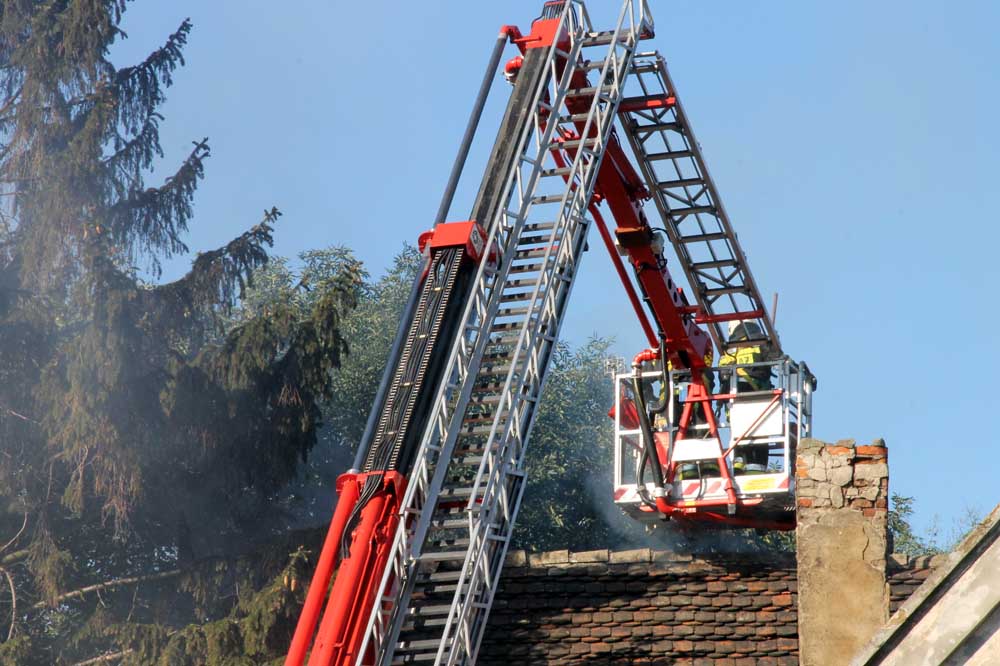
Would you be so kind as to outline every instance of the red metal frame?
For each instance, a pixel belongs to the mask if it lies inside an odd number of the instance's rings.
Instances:
[[[460,247],[465,249],[468,258],[478,262],[482,256],[485,248],[486,235],[482,227],[475,221],[441,223],[432,229],[421,234],[418,239],[418,248],[421,253],[428,249],[432,251],[455,247]]]
[[[599,172],[591,211],[614,264],[651,346],[658,345],[632,283],[621,264],[618,249],[607,234],[607,226],[595,208],[602,201],[606,202],[616,223],[618,244],[628,256],[643,294],[663,339],[665,351],[674,368],[690,368],[692,378],[679,423],[679,439],[683,439],[694,413],[693,404],[702,404],[710,435],[720,443],[717,461],[726,496],[725,500],[674,500],[668,496],[655,499],[656,509],[665,516],[690,520],[703,520],[738,527],[757,527],[769,529],[790,529],[790,524],[750,517],[737,513],[760,503],[760,499],[742,499],[737,496],[735,480],[726,462],[727,451],[723,451],[712,404],[719,396],[713,396],[704,384],[702,370],[712,362],[706,360],[712,348],[711,338],[697,324],[746,319],[756,313],[736,313],[710,317],[688,301],[667,270],[665,258],[654,250],[652,229],[644,213],[643,204],[650,196],[641,177],[632,165],[616,135],[612,134],[607,143]],[[677,103],[673,96],[647,96],[622,100],[619,113],[669,107]],[[676,465],[661,447],[657,447],[661,465],[666,469],[665,479],[668,483],[673,481]],[[572,113],[585,117],[591,100],[571,97],[566,103]],[[597,128],[586,128],[586,121],[576,121],[577,134],[563,136],[563,142],[579,140],[585,131],[589,137],[597,136]],[[659,359],[659,349],[648,349],[636,356],[635,363],[648,363]],[[573,148],[557,148],[552,151],[558,167],[568,163],[559,152],[565,152],[571,161],[576,156]],[[571,85],[576,88],[590,87],[585,74],[577,73]]]
[[[374,605],[377,585],[388,560],[390,544],[399,521],[399,509],[406,484],[406,478],[397,472],[347,473],[337,479],[340,499],[329,530],[284,666],[302,666],[314,632],[315,640],[308,661],[308,666],[351,666],[356,662],[367,619]],[[355,511],[362,488],[370,477],[379,477],[381,484],[377,492],[363,507],[350,537],[350,549],[347,557],[340,561],[333,587],[328,587],[339,553],[341,541],[349,518]],[[325,600],[326,607],[317,633],[316,623]]]
[[[375,655],[358,655],[368,618],[376,602],[375,593],[388,561],[391,540],[399,522],[399,510],[407,479],[398,472],[347,473],[337,480],[338,501],[284,666],[302,666],[308,653],[310,666],[353,666],[361,656],[370,661]],[[690,368],[693,379],[681,418],[680,432],[684,433],[693,415],[692,404],[701,402],[711,433],[718,438],[718,429],[711,407],[712,398],[700,377],[713,342],[697,323],[725,320],[709,317],[687,302],[682,290],[673,282],[661,252],[654,249],[653,232],[643,212],[643,204],[650,196],[641,177],[635,170],[614,133],[606,145],[590,210],[650,345],[657,348],[661,341],[674,368]],[[739,502],[720,444],[719,467],[726,485],[727,502],[655,500],[659,512],[685,521],[692,519],[744,526],[767,527],[771,524],[730,513]],[[483,258],[486,235],[476,221],[443,223],[420,236],[419,247],[430,254],[446,248],[463,247],[474,262]],[[530,49],[568,45],[568,33],[557,18],[542,18],[534,22],[527,37],[514,26],[503,26],[499,35],[508,37],[523,53]],[[636,280],[660,332],[654,331],[597,206],[606,201],[616,223],[615,234],[636,273]],[[628,98],[621,103],[621,112],[670,107],[677,102],[672,96]],[[571,113],[585,115],[592,100],[572,96],[566,101]],[[378,491],[358,510],[362,489],[371,478],[379,478]],[[574,160],[576,151],[557,145],[552,154],[559,165],[566,165],[565,155]],[[598,129],[580,121],[575,124],[578,133],[596,138]],[[659,358],[659,350],[650,348],[637,357],[639,364]],[[578,71],[571,85],[575,88],[588,88],[587,76]],[[350,527],[348,556],[338,562],[342,542]],[[676,466],[669,460],[660,460],[667,470],[667,480],[672,480]],[[521,64],[515,60],[504,71],[514,77]],[[760,502],[758,498],[741,502],[745,508]],[[546,6],[563,5],[565,0],[551,0]],[[729,516],[713,511],[726,505]],[[564,135],[563,141],[580,138]]]

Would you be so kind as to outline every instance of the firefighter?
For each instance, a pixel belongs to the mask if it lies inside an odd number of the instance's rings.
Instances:
[[[747,365],[774,360],[774,355],[769,344],[765,343],[756,345],[728,347],[720,360],[720,367],[731,365]],[[772,388],[771,371],[770,366],[760,366],[745,368],[736,368],[737,391],[758,391]],[[729,342],[734,343],[763,338],[761,330],[758,324],[754,322],[732,321],[729,326]],[[722,375],[724,381],[730,377],[729,372]]]
[[[729,346],[719,362],[720,368],[733,365],[740,366],[771,361],[776,358],[772,347],[765,342],[755,345]],[[736,392],[761,391],[773,388],[770,366],[765,365],[754,367],[736,367]],[[734,470],[738,473],[762,473],[767,471],[768,457],[768,445],[763,445],[739,447],[743,450],[743,456],[737,456],[734,463]],[[729,344],[764,338],[762,332],[756,322],[732,321],[729,326]],[[724,385],[731,381],[731,371],[722,370],[719,374]]]

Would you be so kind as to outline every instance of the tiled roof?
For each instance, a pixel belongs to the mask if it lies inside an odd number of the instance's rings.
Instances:
[[[563,551],[529,555],[520,550],[509,555],[477,663],[481,666],[524,664],[582,664],[597,666],[616,664],[657,664],[729,666],[773,666],[798,664],[796,598],[797,586],[794,554],[735,554],[692,557],[669,552],[643,549],[618,552],[604,550],[578,553]],[[910,594],[931,565],[929,558],[893,559],[890,573],[894,604]]]

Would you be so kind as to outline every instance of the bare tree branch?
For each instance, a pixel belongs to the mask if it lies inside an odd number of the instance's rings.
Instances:
[[[18,540],[25,530],[28,522],[28,513],[27,510],[24,514],[24,518],[23,523],[21,527],[15,536],[0,548],[0,555],[4,552]]]
[[[168,571],[144,576],[139,576],[116,579],[102,583],[92,585],[59,595],[53,601],[56,603],[76,598],[82,597],[88,593],[144,582],[164,579],[176,576],[180,574],[182,570],[176,569]],[[32,608],[34,610],[40,610],[50,605],[43,601],[35,604]]]
[[[74,664],[71,666],[90,666],[109,662],[124,658],[126,656],[135,650],[129,649],[127,650],[121,651],[100,656],[89,659]]]
[[[9,641],[14,637],[16,630],[17,608],[17,596],[13,579],[9,572],[0,566],[0,572],[6,577],[9,587],[11,595],[11,616],[10,625],[6,640]]]

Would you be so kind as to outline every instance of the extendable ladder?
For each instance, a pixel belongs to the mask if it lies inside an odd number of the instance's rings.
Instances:
[[[550,46],[531,104],[530,119],[518,138],[518,155],[506,178],[498,209],[487,226],[487,258],[480,263],[444,377],[410,475],[388,565],[382,580],[360,654],[373,647],[381,665],[420,662],[454,665],[474,663],[524,490],[524,451],[567,303],[586,243],[586,214],[640,36],[651,32],[652,21],[644,0],[625,0],[615,29],[595,33],[582,0],[566,2],[560,20],[570,39]],[[592,86],[574,89],[571,82],[582,71],[591,73]],[[587,113],[570,114],[565,102],[572,97],[578,110],[581,100],[589,100]],[[573,158],[561,167],[552,157],[555,150]],[[583,138],[567,143],[565,137],[575,133]]]
[[[721,350],[731,346],[771,344],[776,351],[781,348],[777,333],[748,266],[747,261],[703,158],[701,150],[661,54],[654,52],[637,54],[634,65],[634,75],[630,81],[646,96],[671,99],[671,104],[650,109],[623,111],[620,115],[621,123],[668,236],[676,251],[690,286],[700,307],[699,322],[706,324],[717,348]],[[721,325],[732,320],[756,322],[763,335],[730,346]]]

